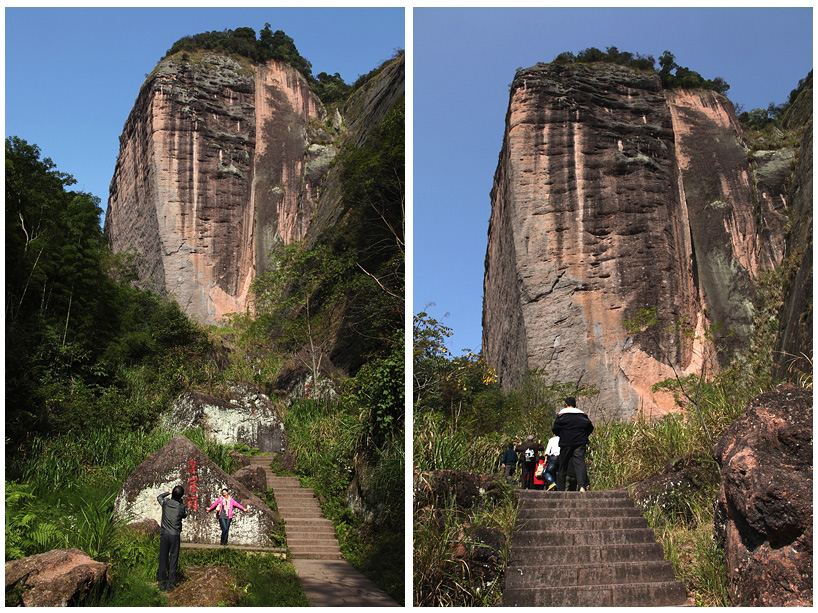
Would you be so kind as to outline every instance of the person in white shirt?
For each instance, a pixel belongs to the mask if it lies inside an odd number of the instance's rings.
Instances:
[[[556,487],[556,478],[558,466],[558,462],[560,453],[559,440],[559,436],[552,436],[548,441],[545,452],[546,458],[545,478],[548,492]]]

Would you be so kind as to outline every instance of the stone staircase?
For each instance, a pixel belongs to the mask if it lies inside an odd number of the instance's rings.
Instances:
[[[251,466],[260,466],[264,468],[268,486],[273,490],[279,515],[284,522],[288,546],[291,559],[342,560],[340,548],[331,522],[324,518],[317,500],[314,495],[312,488],[301,487],[299,479],[294,477],[277,477],[270,468],[271,456],[253,456],[249,458]]]
[[[519,490],[520,508],[511,548],[502,599],[502,606],[670,606],[686,604],[686,592],[683,583],[675,580],[672,565],[664,559],[663,550],[646,521],[625,491],[549,492],[538,490]]]

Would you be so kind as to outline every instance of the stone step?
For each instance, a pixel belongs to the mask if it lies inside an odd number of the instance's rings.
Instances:
[[[567,499],[553,498],[555,499],[531,500],[527,500],[523,502],[521,508],[532,510],[548,510],[562,508],[570,509],[583,508],[633,508],[634,504],[632,500],[628,498],[589,498],[584,500],[580,499]]]
[[[581,492],[564,492],[540,490],[529,490],[517,489],[517,493],[519,501],[536,500],[563,499],[596,499],[600,498],[611,499],[630,499],[626,490],[605,490]]]
[[[518,514],[518,521],[523,521],[529,519],[551,518],[551,519],[576,518],[632,517],[642,517],[640,511],[634,507],[592,507],[570,508],[538,509],[534,508],[522,507]]]
[[[582,545],[570,547],[543,545],[517,545],[513,540],[509,558],[509,565],[518,565],[535,564],[541,566],[549,564],[575,564],[579,562],[596,564],[601,563],[613,563],[652,560],[661,560],[665,557],[662,547],[658,542],[631,544],[603,545]]]
[[[307,492],[311,495],[314,494],[314,490],[310,487],[290,487],[289,485],[285,487],[281,487],[277,486],[270,489],[277,493],[280,492],[287,495],[291,494],[295,494]]]
[[[289,490],[273,489],[274,497],[278,500],[290,500],[315,499],[314,493],[311,489],[297,490]]]
[[[663,582],[616,584],[560,587],[505,588],[502,598],[502,606],[552,606],[615,607],[636,606],[671,606],[684,604],[687,595],[684,586],[680,581]]]
[[[295,518],[299,517],[310,518],[323,517],[321,510],[316,504],[315,506],[309,505],[295,507],[291,506],[278,507],[278,513],[286,518]]]
[[[508,568],[506,572],[506,588],[524,588],[558,586],[606,585],[611,584],[667,582],[675,580],[672,564],[666,560],[656,561],[640,561],[614,564],[534,565],[525,564]]]
[[[277,506],[292,507],[296,508],[305,506],[317,508],[320,508],[319,504],[317,499],[311,496],[295,497],[283,497],[275,496]]]
[[[340,551],[340,547],[337,541],[329,540],[319,540],[302,542],[297,540],[293,543],[291,543],[288,538],[288,546],[291,551],[310,551],[325,552]]]
[[[586,518],[562,518],[557,521],[552,518],[529,518],[518,521],[516,531],[522,531],[526,530],[541,531],[553,530],[557,527],[565,531],[578,530],[610,530],[640,528],[647,528],[647,522],[643,516],[633,517],[608,517]]]
[[[288,535],[303,536],[316,534],[320,535],[327,534],[335,534],[335,529],[331,522],[325,519],[319,523],[307,524],[303,522],[298,524],[299,518],[292,518],[288,520],[284,520]]]
[[[298,479],[294,478],[291,480],[283,481],[279,480],[282,478],[271,477],[267,474],[267,479],[269,487],[274,490],[281,489],[298,489],[301,487]]]
[[[289,534],[288,533],[287,538],[288,547],[293,548],[299,548],[313,546],[330,546],[339,547],[339,544],[334,535],[320,535],[308,537],[295,537]]]
[[[538,531],[525,529],[514,533],[513,538],[513,546],[535,546],[539,545],[556,546],[576,546],[591,545],[602,546],[626,544],[651,543],[656,542],[654,530],[647,528],[640,528],[613,530],[569,530],[561,526],[553,526],[548,530]]]
[[[328,552],[294,552],[290,551],[289,559],[304,559],[327,560],[341,560],[343,559],[340,553]]]
[[[332,522],[325,518],[313,518],[305,517],[301,518],[297,517],[291,517],[286,520],[287,526],[298,527],[300,526],[302,529],[309,530],[317,526],[332,526]]]

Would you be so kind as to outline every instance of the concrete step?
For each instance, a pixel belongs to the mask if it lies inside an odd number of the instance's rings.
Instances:
[[[552,530],[558,527],[564,531],[579,530],[608,530],[642,528],[647,528],[647,522],[643,516],[634,517],[608,517],[586,518],[562,518],[558,521],[551,518],[530,518],[519,521],[516,530],[521,531],[525,530],[542,531]]]
[[[505,588],[523,588],[557,586],[605,585],[610,584],[668,582],[675,580],[672,564],[664,559],[655,561],[640,561],[614,564],[532,565],[525,564],[507,568]]]
[[[551,518],[551,519],[574,518],[593,518],[616,517],[642,517],[640,511],[634,507],[591,507],[542,509],[523,507],[518,514],[518,521],[522,521],[530,519]]]
[[[513,546],[535,546],[539,545],[558,546],[579,546],[588,545],[605,546],[625,544],[652,543],[656,542],[654,530],[647,528],[624,529],[614,530],[568,530],[560,526],[552,526],[549,530],[539,531],[526,529],[513,533]]]
[[[685,604],[686,592],[682,582],[672,581],[668,582],[638,583],[560,587],[506,588],[502,597],[502,606],[581,606],[585,607],[628,606],[671,606]]]
[[[520,546],[513,541],[509,557],[509,565],[518,565],[535,564],[539,566],[550,564],[575,564],[579,562],[596,564],[601,563],[613,563],[652,560],[660,560],[664,558],[664,553],[661,545],[657,542],[632,544],[604,545],[582,545],[569,547],[542,545],[528,545]]]

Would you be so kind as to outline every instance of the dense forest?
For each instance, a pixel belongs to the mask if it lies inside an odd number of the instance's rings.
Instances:
[[[98,197],[71,189],[77,180],[59,170],[38,146],[15,136],[6,139],[6,560],[15,559],[57,548],[76,547],[111,566],[112,582],[85,604],[110,605],[167,604],[154,581],[158,542],[131,532],[113,513],[113,502],[125,478],[147,455],[163,447],[173,434],[159,427],[161,416],[184,391],[195,390],[221,396],[235,383],[247,383],[272,396],[284,418],[289,443],[287,456],[278,460],[278,474],[297,476],[318,493],[325,516],[333,521],[344,557],[398,601],[403,601],[403,551],[404,381],[403,293],[404,110],[398,104],[364,144],[344,146],[335,163],[340,179],[342,220],[309,243],[297,244],[279,252],[276,270],[256,279],[253,289],[254,313],[237,314],[217,326],[204,327],[190,320],[171,298],[137,288],[133,253],[112,253],[100,224],[101,209]],[[281,369],[306,342],[324,342],[323,336],[349,328],[356,343],[356,362],[348,375],[337,374],[326,394],[317,389],[297,399],[286,399],[274,385]],[[245,586],[239,605],[300,606],[307,604],[291,564],[274,558],[223,552],[185,556],[181,566],[229,563]],[[205,47],[245,54],[257,61],[284,59],[308,74],[315,89],[339,85],[329,97],[342,104],[357,90],[331,77],[311,78],[309,62],[299,56],[290,38],[267,27],[253,46],[236,45],[256,38],[251,29],[181,39],[168,53],[186,52]],[[227,473],[238,469],[229,451],[255,452],[243,445],[217,445],[201,429],[184,433]],[[347,491],[354,478],[366,512],[355,512],[347,506]],[[362,78],[359,87],[378,74],[383,65]],[[19,594],[7,594],[7,603],[14,605]]]

